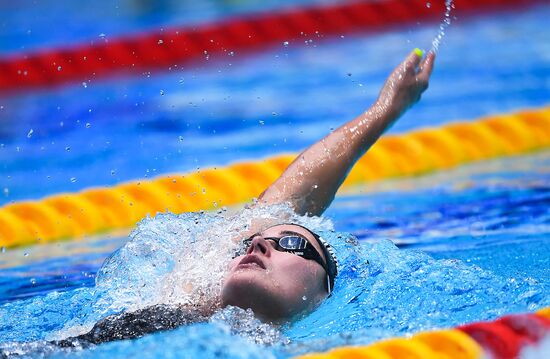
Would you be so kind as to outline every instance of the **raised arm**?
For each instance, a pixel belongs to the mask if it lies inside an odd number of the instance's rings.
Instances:
[[[393,71],[386,81],[377,100],[369,110],[334,131],[302,152],[288,167],[281,176],[260,195],[259,203],[270,204],[288,202],[298,214],[319,215],[323,213],[333,200],[338,189],[357,160],[374,144],[381,134],[409,108],[420,99],[422,92],[426,90],[436,56],[431,51],[422,61],[422,51],[415,50]]]

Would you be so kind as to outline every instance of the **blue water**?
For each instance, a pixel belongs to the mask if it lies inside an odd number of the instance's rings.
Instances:
[[[509,313],[532,311],[550,305],[550,258],[547,249],[550,244],[550,179],[549,152],[539,154],[499,160],[414,179],[397,180],[369,187],[364,186],[338,198],[327,213],[339,232],[352,232],[360,241],[358,246],[338,240],[329,234],[324,235],[335,245],[341,264],[341,274],[338,278],[334,295],[312,314],[280,329],[262,327],[249,315],[226,313],[223,321],[194,325],[167,333],[160,333],[130,342],[111,343],[78,353],[83,356],[105,355],[124,356],[128,353],[146,352],[150,357],[175,354],[192,357],[205,349],[222,352],[227,357],[262,357],[261,349],[277,357],[285,357],[312,350],[320,350],[343,344],[364,344],[382,338],[413,333],[421,330],[448,327],[478,320],[490,320]],[[0,296],[9,302],[0,307],[4,324],[0,329],[0,343],[49,339],[60,333],[69,333],[80,324],[97,320],[106,309],[102,287],[94,287],[94,278],[103,259],[125,240],[113,238],[79,243],[62,243],[36,248],[10,250],[2,255],[0,265],[9,268],[3,269]],[[148,273],[138,256],[120,273],[112,272],[108,278],[130,279],[133,265]],[[267,348],[235,338],[234,327],[239,328],[239,337],[271,343]],[[269,342],[274,332],[282,338],[274,343]],[[18,296],[27,300],[12,301]]]
[[[45,195],[158,175],[169,172],[194,170],[198,167],[219,166],[238,160],[255,159],[283,152],[296,152],[323,136],[331,129],[361,113],[372,103],[389,71],[415,46],[430,48],[439,24],[422,24],[373,36],[349,36],[327,40],[313,38],[311,43],[292,43],[286,48],[282,43],[271,50],[254,55],[237,53],[217,61],[211,59],[190,68],[145,73],[141,78],[116,78],[109,81],[90,80],[85,87],[80,83],[67,87],[0,97],[0,204],[14,200],[39,198]],[[442,45],[430,89],[419,104],[403,117],[389,132],[396,133],[457,120],[470,120],[485,115],[547,105],[550,99],[550,46],[547,19],[550,15],[550,6],[538,6],[529,10],[491,17],[458,19],[449,29]]]
[[[176,357],[281,358],[345,344],[361,344],[388,337],[497,317],[509,313],[532,311],[550,305],[550,152],[484,162],[424,177],[387,181],[341,193],[326,214],[338,233],[350,232],[360,243],[338,241],[335,234],[325,234],[334,242],[342,265],[334,295],[311,314],[279,329],[261,324],[248,313],[230,309],[217,314],[212,321],[129,341],[110,343],[76,353],[49,347],[40,341],[74,333],[112,310],[113,286],[131,277],[123,272],[111,274],[94,286],[103,260],[128,240],[121,234],[68,243],[63,242],[0,252],[0,347],[38,355],[96,357]],[[371,104],[384,77],[410,47],[429,47],[438,25],[422,24],[365,38],[359,35],[276,47],[260,54],[206,60],[196,67],[144,74],[142,78],[116,79],[0,97],[0,204],[98,185],[205,167],[300,150]],[[550,7],[541,5],[516,13],[457,20],[450,28],[442,46],[431,87],[420,103],[391,129],[392,133],[490,114],[550,104],[550,31],[546,25]],[[92,38],[94,12],[84,19],[68,40],[60,33],[47,38],[21,34],[25,16],[3,4],[14,16],[1,21],[12,30],[7,36],[21,41],[1,48],[4,53]],[[206,5],[201,15],[162,15],[146,18],[107,16],[105,26],[107,35],[145,29],[163,24],[200,21],[220,17]],[[147,264],[139,255],[133,265]],[[52,10],[38,6],[35,12]],[[25,346],[16,342],[35,341]]]
[[[248,0],[236,2],[213,0],[192,1],[178,0],[158,0],[154,1],[130,0],[101,0],[90,3],[59,2],[54,0],[36,2],[27,0],[22,0],[16,3],[0,2],[0,12],[5,15],[0,20],[0,53],[9,55],[77,43],[98,43],[109,41],[112,37],[148,31],[156,31],[184,25],[189,26],[210,21],[222,20],[236,15],[240,16],[298,7],[304,5],[331,4],[326,0],[265,0],[261,2]]]

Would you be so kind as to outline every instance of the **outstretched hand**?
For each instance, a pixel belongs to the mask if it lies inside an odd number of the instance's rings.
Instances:
[[[376,104],[382,108],[387,113],[391,114],[396,119],[403,114],[406,110],[419,101],[421,95],[428,87],[429,79],[433,69],[435,58],[435,53],[431,51],[422,59],[421,50],[413,50],[407,57],[389,76],[381,91]]]
[[[436,55],[430,52],[423,60],[420,50],[413,52],[392,72],[381,91],[378,99],[374,105],[354,119],[344,124],[302,152],[288,167],[279,178],[260,195],[259,202],[264,204],[289,203],[298,214],[320,216],[333,200],[336,192],[347,176],[350,170],[356,162],[376,141],[380,136],[399,116],[420,99],[422,92],[426,90]]]

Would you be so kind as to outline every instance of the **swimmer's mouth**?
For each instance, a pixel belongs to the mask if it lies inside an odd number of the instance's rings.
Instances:
[[[254,255],[247,255],[239,262],[238,266],[251,265],[249,266],[256,265],[265,270],[266,268],[264,264],[258,256]]]

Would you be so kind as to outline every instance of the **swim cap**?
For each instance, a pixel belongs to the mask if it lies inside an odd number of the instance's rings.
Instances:
[[[328,278],[328,292],[330,296],[334,287],[335,278],[338,274],[338,262],[336,258],[335,254],[331,246],[317,234],[311,231],[310,231],[314,236],[320,245],[323,251],[324,255],[326,259],[327,269],[326,267]]]

